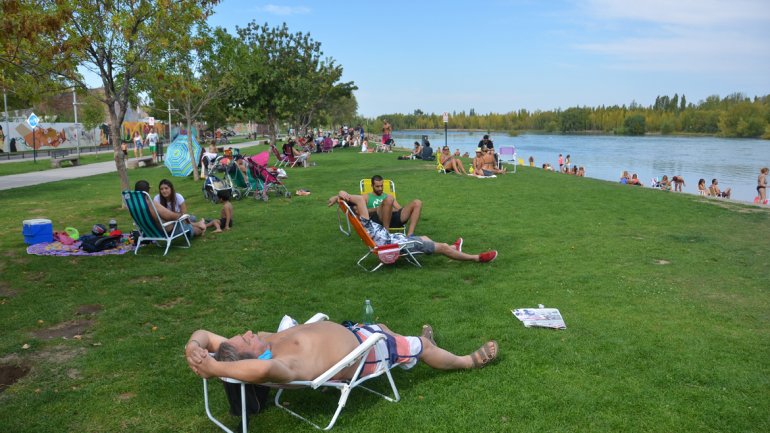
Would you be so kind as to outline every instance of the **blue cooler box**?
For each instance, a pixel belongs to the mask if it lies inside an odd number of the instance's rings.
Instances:
[[[46,242],[53,242],[53,232],[51,220],[45,219],[32,219],[23,221],[23,229],[22,233],[26,244],[31,245]]]

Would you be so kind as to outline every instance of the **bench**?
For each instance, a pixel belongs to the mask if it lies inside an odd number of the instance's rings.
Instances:
[[[152,158],[152,156],[142,157],[134,158],[127,160],[127,168],[135,168],[152,166],[156,165]]]
[[[69,149],[58,149],[50,152],[51,162],[51,167],[56,168],[60,168],[62,162],[67,161],[71,162],[72,165],[75,166],[79,165],[79,155],[71,155]]]

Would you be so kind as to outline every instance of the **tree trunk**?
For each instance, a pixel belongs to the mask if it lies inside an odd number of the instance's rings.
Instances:
[[[274,118],[270,117],[268,119],[268,129],[270,140],[270,144],[271,146],[275,146],[277,141],[277,134],[278,126],[277,122]]]
[[[120,179],[121,191],[130,190],[129,180],[124,156],[120,148],[121,146],[121,139],[120,132],[122,124],[117,113],[114,112],[114,108],[110,108],[110,114],[111,124],[109,125],[110,137],[110,141],[113,146],[115,164]]]
[[[193,145],[193,141],[192,120],[188,115],[187,120],[187,131],[188,139],[187,139],[189,155],[192,162],[193,168],[193,179],[196,181],[200,180],[198,169],[198,162],[195,158],[195,155]]]

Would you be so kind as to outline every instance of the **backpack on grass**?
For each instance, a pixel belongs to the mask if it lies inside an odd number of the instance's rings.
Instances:
[[[116,248],[120,243],[122,235],[106,236],[85,235],[80,237],[81,244],[80,249],[89,253],[98,252],[109,249]]]

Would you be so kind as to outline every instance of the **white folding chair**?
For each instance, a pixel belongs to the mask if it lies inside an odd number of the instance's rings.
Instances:
[[[504,162],[510,161],[514,165],[513,173],[516,173],[516,169],[518,164],[517,156],[515,147],[511,146],[501,146],[498,158],[499,166]]]
[[[387,355],[378,343],[386,338],[385,334],[375,333],[369,337],[346,356],[312,381],[295,381],[284,384],[265,383],[264,385],[277,389],[274,401],[276,406],[321,430],[331,430],[346,403],[351,391],[358,387],[378,395],[391,402],[398,402],[400,397],[390,370],[400,364],[388,364]],[[317,389],[322,387],[335,388],[340,391],[340,397],[335,411],[329,423],[324,427],[320,426],[280,403],[280,399],[284,391],[288,389],[307,388]],[[363,382],[386,374],[394,396],[385,395],[361,385]],[[242,433],[247,433],[247,421],[245,391],[246,382],[230,378],[220,377],[222,381],[231,383],[240,384],[241,394]],[[207,379],[203,379],[204,397],[205,410],[208,418],[224,431],[228,433],[234,433],[211,414],[209,404]],[[368,356],[374,349],[377,360],[382,360],[373,373],[363,376],[362,372]],[[350,380],[332,380],[342,370],[357,364],[355,372]],[[305,323],[311,323],[329,319],[324,313],[318,313]]]

